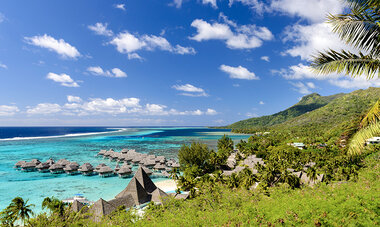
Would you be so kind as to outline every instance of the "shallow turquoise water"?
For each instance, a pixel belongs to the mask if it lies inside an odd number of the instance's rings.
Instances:
[[[113,198],[119,192],[124,189],[129,182],[131,178],[121,179],[117,177],[101,178],[98,176],[93,176],[87,177],[79,175],[73,176],[68,176],[64,174],[54,175],[49,173],[27,172],[21,172],[13,169],[14,164],[20,160],[30,160],[36,158],[42,161],[46,161],[49,158],[56,160],[63,158],[80,163],[89,162],[95,166],[102,162],[114,168],[116,163],[95,156],[100,149],[112,149],[119,151],[124,148],[134,149],[138,152],[159,155],[163,155],[168,158],[173,158],[177,159],[177,153],[182,144],[188,144],[194,141],[202,141],[215,149],[217,140],[225,133],[230,135],[235,141],[248,138],[248,135],[232,134],[225,130],[221,130],[202,128],[129,128],[122,131],[83,136],[47,138],[23,140],[14,140],[0,141],[0,210],[4,209],[14,197],[19,196],[25,199],[29,199],[29,202],[36,205],[34,211],[39,212],[41,208],[40,205],[43,199],[48,196],[54,196],[60,199],[71,197],[75,194],[80,193],[93,202],[101,198],[108,200]],[[154,178],[153,181],[159,181],[167,178]]]

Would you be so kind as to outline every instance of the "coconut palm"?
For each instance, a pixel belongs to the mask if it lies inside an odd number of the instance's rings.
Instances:
[[[35,206],[32,204],[27,204],[29,200],[25,201],[20,197],[15,197],[12,201],[9,206],[5,209],[4,213],[12,226],[15,221],[20,220],[24,225],[25,221],[29,220],[30,216],[34,214],[31,208]]]
[[[345,0],[350,9],[351,13],[336,15],[328,15],[328,23],[332,24],[333,28],[333,32],[337,33],[342,40],[347,44],[357,49],[357,53],[341,50],[342,51],[331,50],[324,52],[320,52],[316,57],[315,55],[311,65],[315,72],[322,74],[339,73],[344,73],[353,77],[365,75],[367,79],[375,78],[379,78],[380,68],[380,0]]]
[[[60,200],[54,197],[47,197],[43,200],[42,205],[42,209],[48,208],[51,212],[59,215],[62,216],[64,215],[66,205]]]

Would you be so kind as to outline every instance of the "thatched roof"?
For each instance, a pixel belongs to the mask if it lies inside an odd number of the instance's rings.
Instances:
[[[146,173],[148,176],[152,174],[154,173],[149,169],[145,167],[141,166],[140,166]]]
[[[41,162],[41,161],[37,159],[33,159],[29,162],[32,163],[36,165],[40,164]]]
[[[147,192],[150,193],[151,193],[157,188],[143,168],[140,166],[135,174],[134,178],[136,178]]]
[[[109,173],[114,171],[108,166],[104,166],[100,168],[97,172],[102,174],[105,173]]]
[[[150,196],[147,192],[139,182],[136,178],[135,176],[134,176],[129,183],[126,188],[117,195],[116,194],[115,198],[122,198],[127,196],[130,195],[133,197],[135,204],[139,205],[150,201]]]
[[[139,156],[135,156],[135,158],[134,156],[132,160],[130,160],[134,163],[138,163],[141,162],[142,158]]]
[[[46,162],[42,163],[41,163],[36,166],[37,169],[46,169],[50,167],[50,165]]]
[[[161,172],[162,176],[169,178],[170,178],[170,174],[166,171],[163,171]]]
[[[132,170],[129,168],[121,167],[123,168],[121,168],[116,172],[119,174],[128,174],[132,173]]]
[[[21,167],[22,165],[26,163],[26,161],[18,161],[15,165],[15,167]]]
[[[153,168],[157,170],[165,170],[166,168],[166,166],[160,163],[157,163]]]
[[[117,208],[121,206],[125,206],[126,208],[133,207],[135,205],[136,205],[134,200],[131,194],[128,194],[128,195],[110,200],[108,202]]]
[[[132,168],[132,166],[131,166],[126,163],[124,163],[121,168]]]
[[[79,171],[85,172],[92,171],[94,170],[93,166],[89,163],[84,163],[81,167],[80,165]]]
[[[156,163],[154,159],[153,160],[151,159],[145,159],[144,163],[143,164],[143,165],[148,166],[154,166]]]
[[[58,163],[56,163],[52,165],[49,167],[49,170],[53,170],[62,169],[64,168],[64,166]]]
[[[92,219],[97,222],[101,220],[102,216],[103,216],[107,215],[111,213],[118,208],[106,201],[101,198],[97,201],[90,207],[89,212],[89,213],[93,214]]]
[[[133,156],[126,154],[122,154],[122,155],[124,159],[124,161],[131,161],[133,158]]]
[[[82,208],[86,206],[85,205],[77,200],[73,200],[75,201],[71,204],[70,210],[73,212],[77,212],[81,211]]]
[[[36,163],[30,162],[26,162],[20,166],[22,167],[20,168],[35,168],[36,167]]]
[[[52,165],[56,162],[51,158],[49,158],[46,162],[47,164]]]
[[[171,167],[176,168],[180,168],[180,164],[176,162],[174,162],[171,166]]]
[[[189,194],[177,194],[175,197],[175,199],[181,199],[186,200],[189,196]]]
[[[157,157],[154,155],[148,155],[147,158],[150,159],[155,159]]]
[[[106,164],[102,163],[99,164],[99,165],[95,167],[95,171],[97,171],[102,167],[106,166]]]
[[[152,196],[151,201],[156,202],[163,202],[168,196],[165,192],[158,188],[152,192]]]
[[[78,170],[79,166],[70,164],[68,166],[67,164],[64,168],[65,171],[74,171]]]
[[[70,161],[69,161],[65,159],[61,159],[57,161],[57,164],[60,164],[64,166],[70,164]]]

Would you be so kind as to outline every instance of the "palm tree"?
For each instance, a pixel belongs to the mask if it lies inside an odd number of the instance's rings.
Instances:
[[[48,209],[53,213],[57,214],[62,217],[63,217],[65,210],[66,205],[60,200],[54,197],[47,197],[43,200],[42,205],[42,209],[48,208],[46,209]]]
[[[28,201],[29,200],[25,201],[20,197],[15,197],[10,204],[5,210],[6,215],[8,216],[8,220],[10,220],[11,226],[17,220],[21,220],[21,221],[24,225],[25,221],[29,220],[30,216],[34,214],[31,208],[35,206],[32,204],[27,205]]]
[[[333,32],[337,33],[342,40],[349,45],[357,49],[359,53],[354,53],[342,50],[340,52],[335,50],[330,50],[324,53],[320,52],[316,57],[315,55],[311,66],[314,71],[320,74],[340,73],[344,73],[353,77],[365,75],[367,79],[371,79],[375,77],[379,78],[380,68],[380,0],[345,0],[351,10],[351,13],[336,15],[328,15],[328,21],[333,27]]]

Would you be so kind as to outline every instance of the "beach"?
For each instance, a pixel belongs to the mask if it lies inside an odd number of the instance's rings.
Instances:
[[[170,179],[166,180],[164,180],[157,182],[155,182],[156,186],[162,190],[163,191],[168,193],[169,191],[169,193],[174,192],[177,188],[177,184],[174,180]]]

